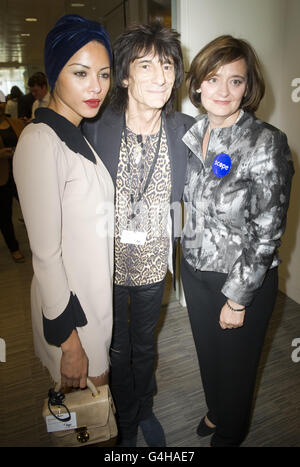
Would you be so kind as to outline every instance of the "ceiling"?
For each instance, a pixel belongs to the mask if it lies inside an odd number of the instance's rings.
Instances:
[[[105,25],[106,18],[118,8],[123,9],[123,1],[119,0],[13,0],[0,0],[0,68],[24,66],[33,66],[38,65],[42,62],[44,43],[47,32],[51,29],[59,17],[65,14],[72,13],[100,21]],[[37,22],[27,22],[24,18],[37,18]],[[84,4],[84,7],[74,6],[71,4]]]

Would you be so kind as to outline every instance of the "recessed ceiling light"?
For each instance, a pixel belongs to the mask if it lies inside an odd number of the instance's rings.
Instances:
[[[21,33],[20,35],[23,37],[28,37],[31,35],[28,33]]]
[[[25,18],[25,21],[30,22],[37,22],[38,21],[37,18],[31,17],[27,17],[29,18]]]

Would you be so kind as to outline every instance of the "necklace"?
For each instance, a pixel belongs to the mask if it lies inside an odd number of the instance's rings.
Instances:
[[[144,150],[144,147],[142,135],[137,135],[137,144],[134,149],[134,160],[136,164],[139,164],[142,155]]]
[[[123,129],[126,149],[127,157],[127,172],[129,177],[130,183],[130,201],[131,209],[132,213],[130,217],[132,220],[135,216],[134,209],[134,205],[140,202],[150,183],[154,170],[159,154],[160,147],[161,143],[162,131],[162,118],[160,122],[160,127],[158,141],[155,150],[154,158],[152,163],[146,180],[143,189],[139,188],[139,190],[136,201],[134,201],[134,196],[131,183],[132,181],[131,176],[131,172],[129,156],[128,147],[127,133],[126,120],[124,115],[124,120]],[[142,142],[142,135],[137,135],[137,140],[140,147]],[[140,159],[142,152],[138,156]],[[143,149],[141,147],[141,152]]]

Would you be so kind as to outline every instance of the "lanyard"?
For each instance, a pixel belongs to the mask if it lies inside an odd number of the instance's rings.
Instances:
[[[155,155],[151,166],[148,174],[146,182],[142,191],[139,191],[137,199],[136,203],[137,202],[139,202],[146,191],[150,183],[154,170],[158,158],[161,141],[162,131],[162,116],[160,125],[159,136],[158,141],[156,146]],[[127,132],[126,122],[125,115],[124,116],[124,135],[126,147],[127,161],[127,171],[129,175],[130,180],[131,182],[131,177],[130,162],[128,149]],[[134,202],[132,190],[130,185],[130,202],[133,207]]]

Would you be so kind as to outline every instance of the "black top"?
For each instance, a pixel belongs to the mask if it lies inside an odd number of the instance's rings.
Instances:
[[[0,132],[0,136],[2,139],[3,143],[5,147],[9,147],[14,148],[17,144],[17,136],[11,126],[10,126],[6,129],[1,129]]]

